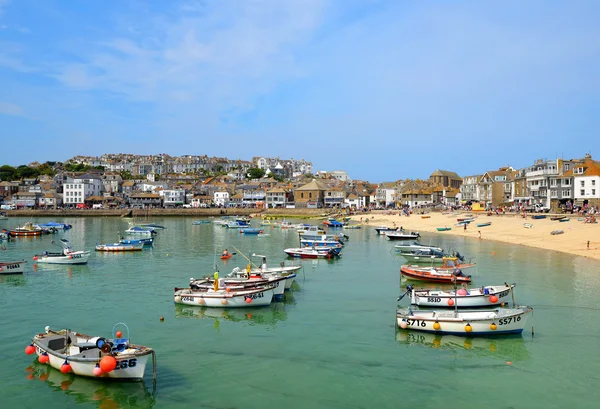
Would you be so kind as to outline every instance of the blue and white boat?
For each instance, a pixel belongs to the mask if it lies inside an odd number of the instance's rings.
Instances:
[[[256,235],[264,233],[264,230],[259,228],[255,228],[247,227],[248,228],[244,228],[240,229],[240,233],[242,233],[248,235]]]
[[[155,230],[151,228],[147,228],[139,226],[133,226],[128,229],[124,232],[130,235],[148,235],[157,234]]]
[[[338,248],[342,248],[342,243],[336,240],[319,239],[319,240],[301,238],[300,241],[302,247],[313,247],[321,249]]]
[[[51,222],[47,222],[49,223],[42,224],[38,224],[38,226],[45,229],[50,228],[54,228],[60,230],[67,230],[73,227],[72,226],[72,225],[65,223]]]
[[[154,230],[161,230],[166,229],[166,227],[152,223],[146,223],[142,224],[139,224],[137,225],[143,228],[146,228]]]
[[[154,238],[153,237],[149,237],[147,238],[131,239],[127,239],[121,238],[119,242],[122,244],[137,244],[142,243],[144,247],[145,246],[149,246],[148,247],[153,245]]]
[[[211,221],[207,219],[202,219],[204,220],[196,220],[191,224],[195,225],[210,224],[211,222]]]

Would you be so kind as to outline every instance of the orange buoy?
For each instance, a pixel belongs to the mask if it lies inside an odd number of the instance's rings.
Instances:
[[[116,335],[117,338],[122,338],[122,331],[117,331],[115,335]]]
[[[447,303],[449,306],[453,306],[454,304],[454,299],[450,298],[449,298],[447,302]]]
[[[35,347],[32,343],[25,348],[25,353],[29,355],[35,353]]]
[[[496,295],[492,295],[489,297],[489,301],[492,303],[497,303],[498,301],[498,297]]]
[[[403,319],[400,324],[400,328],[405,329],[408,327],[408,324],[405,319]]]
[[[65,361],[61,366],[60,370],[63,374],[67,374],[67,373],[71,372],[72,368],[70,364],[65,359]]]
[[[252,298],[247,297],[246,299],[245,297],[245,302],[249,304],[252,302]]]
[[[223,305],[227,305],[227,300],[223,299],[222,301],[221,299],[221,304]]]
[[[490,329],[494,331],[497,329],[497,326],[493,321],[490,325]]]
[[[117,363],[116,359],[112,356],[108,355],[103,357],[100,361],[100,367],[102,371],[107,373],[110,372],[115,369]]]
[[[47,353],[45,352],[44,352],[38,357],[38,361],[43,364],[49,362],[49,357]]]

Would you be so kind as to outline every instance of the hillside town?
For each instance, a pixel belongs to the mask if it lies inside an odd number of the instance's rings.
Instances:
[[[600,163],[587,154],[581,159],[536,160],[526,168],[503,167],[496,170],[486,170],[474,175],[460,176],[455,172],[437,169],[432,172],[428,179],[399,179],[395,181],[374,183],[362,180],[353,180],[346,171],[313,171],[312,163],[304,160],[256,157],[249,161],[202,156],[172,157],[166,154],[154,155],[106,154],[99,157],[77,156],[62,164],[56,164],[50,173],[16,180],[0,180],[0,204],[3,210],[33,209],[181,208],[235,207],[266,208],[323,208],[384,209],[474,206],[482,209],[499,208],[538,211],[566,211],[600,204]],[[86,169],[80,172],[65,170],[66,164]],[[33,163],[27,166],[34,169],[41,164]]]

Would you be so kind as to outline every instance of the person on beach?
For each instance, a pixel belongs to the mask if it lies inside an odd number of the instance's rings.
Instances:
[[[478,231],[478,238],[481,239],[482,238],[481,231]]]
[[[590,246],[590,242],[588,239],[587,244],[587,248],[589,251]]]
[[[464,230],[466,233],[467,229],[467,223],[462,224],[464,225]]]

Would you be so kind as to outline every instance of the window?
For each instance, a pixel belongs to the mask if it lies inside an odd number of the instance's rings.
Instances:
[[[550,182],[550,186],[556,186],[557,182],[556,184],[557,180],[555,179],[551,179]]]
[[[581,187],[585,187],[585,181],[581,181],[580,184],[581,182]]]
[[[570,164],[565,164],[564,166],[564,170],[567,171],[570,169]]]
[[[585,196],[585,190],[583,189],[580,190],[580,195],[583,196]]]
[[[593,197],[594,196],[596,195],[596,190],[595,189],[591,189],[591,193]]]
[[[596,180],[591,180],[591,185],[594,186],[595,186],[596,182]]]
[[[577,167],[579,168],[575,168],[573,173],[576,174],[583,174],[583,167]]]
[[[571,195],[570,190],[571,189],[567,189],[562,191],[562,196],[565,197],[569,197]]]
[[[304,193],[301,193],[301,198],[304,198]]]
[[[553,189],[551,191],[551,197],[556,198],[557,196],[557,190]]]

